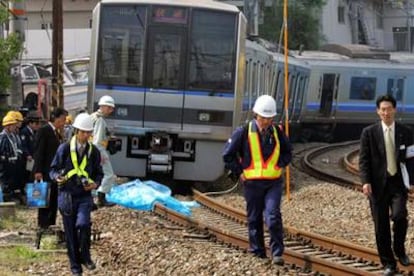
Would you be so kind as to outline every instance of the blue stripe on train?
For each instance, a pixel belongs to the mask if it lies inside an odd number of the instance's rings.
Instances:
[[[97,85],[95,90],[115,90],[133,92],[145,93],[146,91],[149,92],[158,93],[173,94],[182,93],[182,90],[158,89],[152,89],[152,90],[140,87],[117,86],[106,85]],[[191,91],[186,90],[184,93],[185,95],[198,96],[213,96],[217,97],[234,98],[234,93],[219,92],[205,91],[195,91],[191,90]]]
[[[339,111],[361,111],[365,112],[368,111],[373,112],[377,109],[375,103],[366,104],[356,103],[341,103],[336,106],[336,110]],[[414,105],[403,105],[399,102],[397,106],[397,111],[399,112],[403,111],[404,112],[414,112]],[[308,111],[318,111],[320,108],[320,103],[308,103],[306,106]]]
[[[375,103],[364,104],[358,103],[343,103],[336,105],[336,110],[339,111],[365,111],[363,112],[370,111],[375,111],[376,109]],[[317,103],[308,103],[306,106],[307,110],[314,111],[318,111],[320,108],[320,104],[319,102]]]

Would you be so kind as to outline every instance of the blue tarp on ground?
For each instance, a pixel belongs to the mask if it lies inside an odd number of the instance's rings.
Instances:
[[[118,186],[114,186],[106,196],[106,199],[121,206],[138,210],[149,211],[153,210],[155,203],[159,203],[168,208],[187,216],[191,216],[191,208],[200,206],[195,201],[187,202],[180,201],[171,196],[171,190],[166,186],[151,180],[142,182],[138,179]]]

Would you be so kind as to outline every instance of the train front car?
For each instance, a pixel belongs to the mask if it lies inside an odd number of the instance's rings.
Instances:
[[[113,115],[108,118],[108,123],[114,134],[122,140],[122,149],[111,157],[115,173],[124,176],[144,177],[151,173],[168,173],[176,180],[205,181],[213,181],[222,175],[224,168],[221,156],[221,152],[225,142],[230,135],[240,114],[236,107],[241,105],[244,69],[245,18],[236,7],[218,2],[204,0],[200,1],[179,0],[141,1],[119,1],[102,0],[94,10],[91,50],[91,65],[88,92],[88,107],[90,111],[95,110],[100,96],[109,95],[115,99],[116,107]]]

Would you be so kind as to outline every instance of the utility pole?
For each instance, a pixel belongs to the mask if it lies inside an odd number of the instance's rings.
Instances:
[[[259,4],[258,0],[244,0],[244,6],[243,11],[246,16],[247,19],[247,23],[248,35],[253,36],[258,36],[259,34],[258,28],[259,22]]]
[[[53,34],[52,57],[52,86],[51,109],[55,109],[57,107],[64,107],[64,102],[63,98],[64,94],[63,87],[63,23],[62,16],[63,18],[62,0],[53,0]]]

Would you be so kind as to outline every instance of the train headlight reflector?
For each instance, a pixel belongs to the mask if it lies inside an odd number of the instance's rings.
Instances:
[[[198,116],[198,120],[201,121],[205,122],[209,122],[211,118],[210,113],[202,112],[203,113],[199,113]]]

